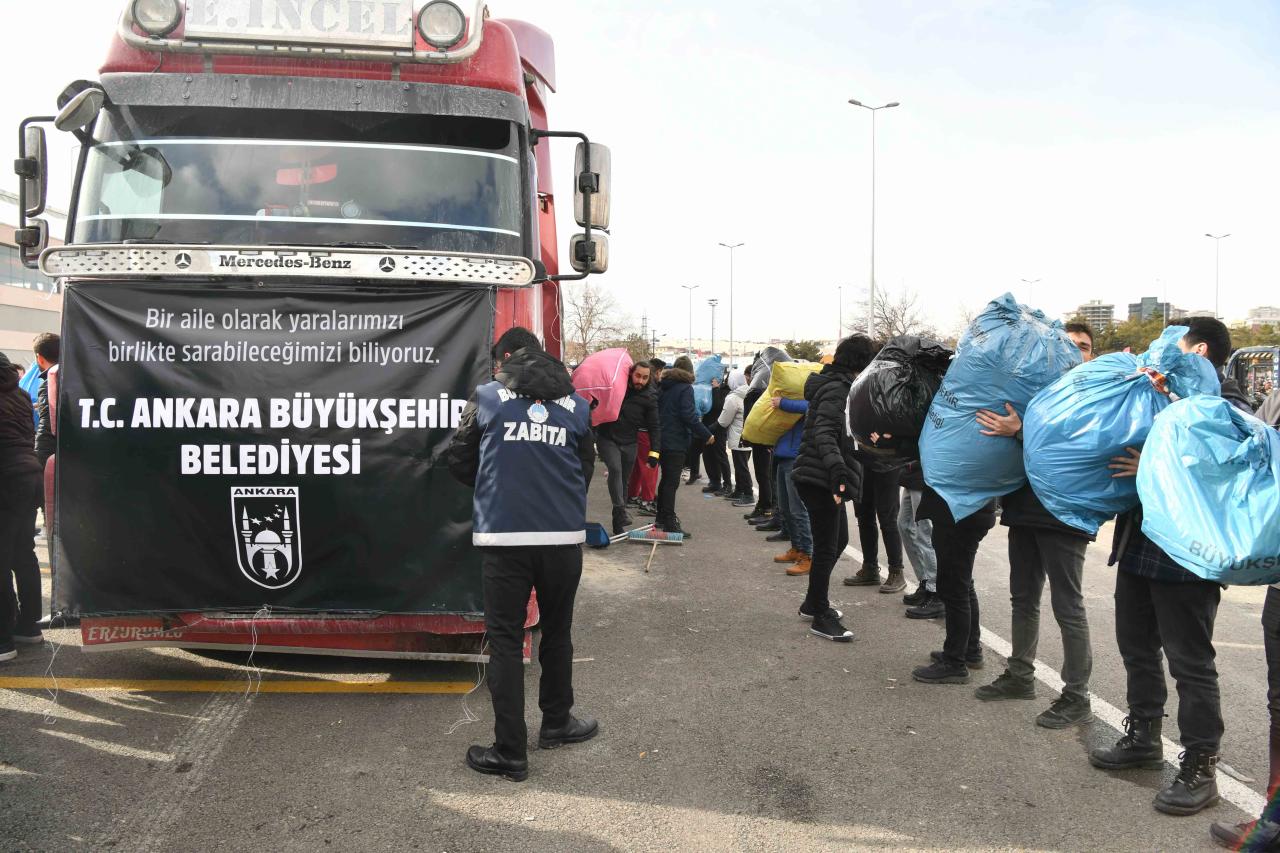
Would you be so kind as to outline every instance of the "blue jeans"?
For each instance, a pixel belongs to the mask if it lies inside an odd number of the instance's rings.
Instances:
[[[906,554],[918,582],[931,592],[936,592],[937,560],[932,541],[932,522],[928,520],[917,521],[915,517],[922,495],[921,491],[904,489],[899,513],[898,524]]]
[[[792,474],[796,459],[776,458],[779,506],[785,520],[783,525],[789,534],[793,548],[806,554],[812,554],[813,543],[808,510],[796,490]]]

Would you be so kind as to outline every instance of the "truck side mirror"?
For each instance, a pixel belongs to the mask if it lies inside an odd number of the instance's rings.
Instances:
[[[49,242],[49,227],[47,221],[40,219],[29,219],[24,227],[15,230],[14,239],[18,246],[21,260],[26,267],[34,269],[38,267],[39,258]]]
[[[18,159],[14,163],[14,170],[19,178],[20,207],[26,217],[36,217],[45,211],[47,192],[47,153],[45,132],[43,128],[27,124],[23,129],[22,144]]]
[[[61,110],[54,121],[54,127],[60,131],[73,132],[88,127],[96,118],[106,102],[106,93],[99,87],[94,86],[84,89],[72,97]]]
[[[611,151],[606,145],[591,143],[589,147],[589,169],[587,165],[588,146],[583,143],[578,143],[575,156],[575,172],[577,179],[575,190],[575,217],[579,227],[588,227],[584,201],[590,196],[590,228],[608,230],[610,226],[611,196]]]
[[[593,231],[588,239],[586,235],[581,234],[572,236],[570,244],[570,259],[573,269],[578,273],[601,274],[606,273],[609,265],[609,242],[608,235],[602,232]]]

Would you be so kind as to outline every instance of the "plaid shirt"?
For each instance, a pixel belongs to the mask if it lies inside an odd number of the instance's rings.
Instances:
[[[1118,565],[1120,570],[1146,579],[1173,583],[1205,581],[1177,563],[1165,552],[1142,532],[1142,511],[1141,507],[1120,516],[1117,522],[1109,565]]]

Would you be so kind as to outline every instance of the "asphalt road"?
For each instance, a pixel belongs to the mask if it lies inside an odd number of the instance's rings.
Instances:
[[[75,631],[61,630],[0,668],[0,843],[3,850],[419,850],[438,851],[753,850],[1208,850],[1208,822],[1248,817],[1228,801],[1191,819],[1154,812],[1150,799],[1173,770],[1108,775],[1089,767],[1086,751],[1117,736],[1103,720],[1077,730],[1050,732],[1031,722],[1054,695],[1042,686],[1039,701],[987,705],[972,699],[972,688],[999,673],[1002,661],[989,649],[986,669],[968,686],[921,686],[908,673],[941,644],[941,623],[905,620],[898,597],[837,584],[858,565],[847,557],[838,568],[833,597],[856,636],[848,646],[819,640],[795,617],[805,581],[786,577],[770,558],[779,551],[745,526],[738,510],[682,486],[679,510],[694,539],[659,551],[650,574],[642,570],[648,547],[625,543],[588,554],[575,627],[577,708],[601,719],[602,735],[588,744],[531,754],[531,776],[523,785],[475,775],[461,763],[466,746],[492,737],[487,695],[403,695],[378,691],[389,682],[475,682],[477,666],[257,655],[249,668],[239,658],[164,650],[82,654]],[[1265,672],[1259,623],[1262,591],[1236,588],[1224,596],[1217,632],[1227,726],[1225,760],[1241,775],[1265,779]],[[1113,639],[1112,574],[1098,546],[1090,551],[1087,578],[1097,699],[1124,708],[1123,673]],[[999,527],[984,542],[977,573],[988,639],[996,645],[1010,634],[1003,534]],[[316,695],[259,691],[259,683],[319,680],[367,683],[367,692]],[[227,692],[149,693],[126,689],[136,678],[219,682]],[[1045,598],[1041,657],[1048,666],[1060,663],[1060,643]],[[19,676],[59,678],[57,692],[3,686]],[[80,690],[72,678],[121,679],[114,690]],[[606,518],[599,482],[592,493],[593,516]],[[1234,798],[1247,804],[1263,787],[1253,782]],[[537,665],[528,672],[528,695],[536,696]],[[538,725],[536,702],[529,701],[530,729]]]

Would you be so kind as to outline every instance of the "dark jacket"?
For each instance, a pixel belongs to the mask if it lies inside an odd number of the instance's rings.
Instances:
[[[597,429],[599,435],[621,445],[630,446],[637,444],[637,431],[644,430],[649,433],[651,446],[656,448],[660,446],[661,427],[658,412],[658,392],[654,386],[648,385],[638,392],[633,386],[629,386],[619,411],[619,416],[616,421],[600,425]]]
[[[918,460],[910,460],[903,467],[901,471],[900,484],[902,487],[910,491],[923,491],[925,484],[922,467]]]
[[[56,439],[51,430],[50,411],[49,407],[47,371],[42,371],[40,375],[41,381],[39,388],[36,406],[38,421],[34,442],[35,453],[42,467],[50,456],[54,455],[56,448]]]
[[[976,533],[989,530],[995,525],[996,511],[996,503],[994,499],[988,502],[972,514],[956,522],[947,502],[931,487],[925,484],[916,514],[916,521],[926,520],[931,521],[936,529],[940,526],[947,526],[971,533]]]
[[[1019,489],[1001,498],[1001,510],[1000,522],[1005,527],[1030,528],[1075,536],[1093,542],[1097,537],[1064,523],[1045,508],[1028,482]]]
[[[841,484],[845,487],[845,500],[856,501],[860,499],[862,487],[862,467],[855,455],[854,439],[848,437],[845,426],[845,405],[854,376],[851,370],[832,364],[824,367],[822,372],[810,375],[805,384],[804,397],[809,406],[805,419],[801,444],[793,471],[793,478],[796,483],[826,490],[833,495],[839,494]]]
[[[585,540],[586,493],[595,458],[588,403],[576,394],[563,364],[539,348],[518,350],[503,364],[494,381],[478,387],[468,404],[448,452],[450,470],[456,479],[475,488],[473,519],[473,543],[478,546],[549,546],[578,544]]]
[[[722,382],[716,386],[712,388],[712,404],[708,414],[703,416],[702,423],[710,430],[715,431],[718,427],[718,421],[723,410],[729,392],[726,383]]]
[[[12,364],[4,354],[0,352],[0,481],[31,475],[38,477],[41,471],[34,449],[35,432],[32,414],[33,409],[30,395],[18,386],[19,377]]]
[[[661,434],[659,449],[663,452],[686,452],[696,437],[703,443],[711,437],[711,432],[703,424],[697,413],[692,386],[694,375],[688,371],[672,368],[666,371],[660,384],[660,391],[658,403]]]
[[[1237,408],[1249,414],[1255,413],[1253,407],[1247,396],[1235,378],[1221,379],[1221,396]]]

